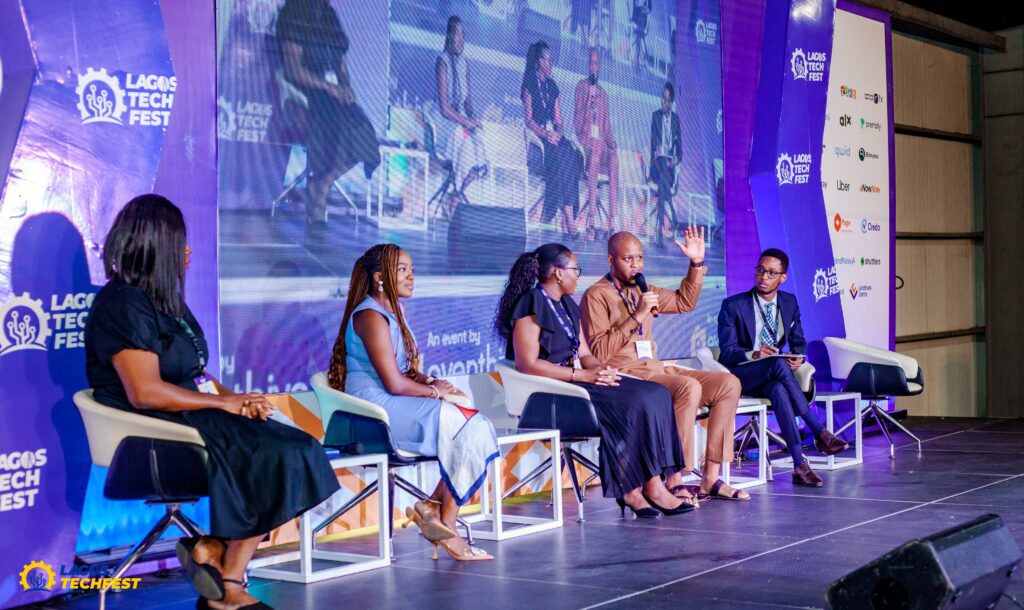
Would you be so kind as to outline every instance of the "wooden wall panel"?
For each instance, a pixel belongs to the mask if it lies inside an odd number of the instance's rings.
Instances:
[[[975,294],[976,286],[974,278],[977,252],[974,243],[968,240],[947,240],[937,241],[898,240],[896,253],[896,274],[904,280],[903,288],[896,291],[896,336],[970,328],[983,322]]]
[[[974,173],[972,169],[973,148],[970,144],[904,135],[896,135],[896,206],[897,232],[971,232],[981,227],[974,227]]]
[[[983,407],[978,404],[979,383],[984,383],[979,376],[980,359],[983,355],[983,343],[975,337],[960,337],[949,339],[897,345],[899,351],[917,359],[923,371],[925,391],[916,397],[897,398],[896,405],[897,409],[907,409],[909,414],[919,416],[973,417],[982,416]]]
[[[971,117],[973,111],[971,101],[972,80],[971,75],[971,58],[964,51],[946,47],[913,38],[894,32],[892,36],[894,103],[895,122],[938,130],[962,133],[971,133]]]

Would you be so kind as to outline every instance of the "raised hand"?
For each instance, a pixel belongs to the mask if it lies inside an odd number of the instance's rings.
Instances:
[[[681,243],[678,239],[674,241],[680,249],[682,253],[694,263],[700,263],[704,261],[706,248],[705,241],[705,232],[703,226],[698,227],[694,225],[686,228],[684,235],[684,242]]]

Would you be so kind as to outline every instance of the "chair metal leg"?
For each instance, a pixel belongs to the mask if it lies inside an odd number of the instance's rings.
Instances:
[[[272,203],[271,212],[271,216],[274,217],[276,212],[276,208],[281,201],[293,190],[297,187],[300,182],[305,179],[311,174],[311,170],[307,168],[303,170],[300,174],[287,185],[285,189]]]
[[[882,423],[880,417],[884,418],[893,425],[912,438],[917,442],[919,456],[922,452],[921,439],[912,433],[888,413],[885,409],[878,405],[873,404],[875,416],[881,427]],[[894,449],[890,439],[891,452],[891,457],[894,458]]]
[[[577,502],[577,513],[578,511],[577,521],[581,523],[584,522],[583,504],[584,498],[581,492],[579,483],[575,467],[574,451],[567,448],[563,450],[563,460],[569,472],[571,482]]]
[[[374,481],[368,485],[342,506],[326,518],[313,528],[314,536],[340,517],[363,501],[378,490],[379,481]],[[391,502],[393,507],[393,503],[389,497],[389,502]]]
[[[863,419],[864,416],[868,414],[871,410],[871,404],[861,408],[858,414],[855,418],[852,418],[842,426],[832,433],[837,436],[839,435],[848,428],[856,423],[856,417]]]
[[[876,406],[873,403],[870,408],[871,413],[875,416],[878,425],[890,447],[890,460],[895,459],[894,448],[894,444],[890,434],[884,422],[879,414]]]
[[[508,498],[525,485],[533,481],[547,470],[552,464],[552,458],[547,458],[544,462],[510,488],[502,495],[502,499]]]
[[[397,557],[395,553],[393,538],[394,538],[394,515],[395,489],[397,482],[397,477],[392,470],[389,469],[387,474],[388,488],[388,516],[386,524],[382,524],[379,526],[388,528],[389,536],[389,543],[391,547],[391,553],[392,561],[396,561]]]

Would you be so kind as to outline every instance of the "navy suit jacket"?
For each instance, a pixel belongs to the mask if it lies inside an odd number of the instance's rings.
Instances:
[[[753,350],[757,314],[754,307],[752,290],[731,296],[723,301],[718,318],[718,336],[721,353],[719,359],[722,364],[731,368],[747,360],[746,352]],[[806,354],[807,343],[802,330],[799,307],[796,296],[789,292],[778,291],[776,297],[781,313],[784,334],[779,346],[782,352],[787,344],[789,353]]]
[[[662,144],[661,139],[661,132],[663,112],[659,109],[653,113],[651,123],[650,156],[650,167],[653,169],[657,155],[658,147]],[[676,112],[672,111],[670,121],[671,136],[672,140],[669,152],[678,162],[681,152],[681,131],[679,118]]]

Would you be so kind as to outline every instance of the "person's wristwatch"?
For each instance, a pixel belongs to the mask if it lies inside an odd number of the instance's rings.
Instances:
[[[702,260],[698,262],[692,261],[691,260],[690,267],[693,268],[700,268],[704,266],[704,261]]]

